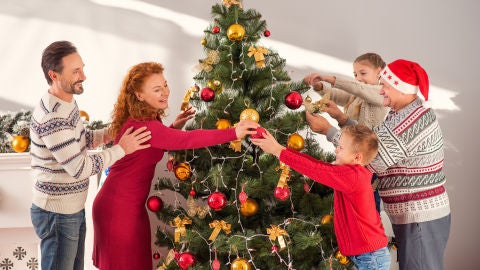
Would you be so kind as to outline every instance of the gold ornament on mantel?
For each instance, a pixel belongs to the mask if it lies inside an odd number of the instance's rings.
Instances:
[[[11,143],[11,146],[14,151],[19,153],[24,152],[27,150],[30,144],[30,140],[29,137],[20,135],[16,135],[18,136],[14,136]]]
[[[268,54],[268,50],[265,48],[261,46],[257,46],[256,49],[254,46],[250,46],[249,49],[249,51],[247,55],[250,57],[254,56],[256,63],[257,67],[260,68],[261,68],[265,67],[265,57],[264,55]]]
[[[226,33],[229,40],[234,41],[241,41],[245,37],[245,33],[246,33],[245,29],[242,25],[238,24],[233,24],[229,26]]]

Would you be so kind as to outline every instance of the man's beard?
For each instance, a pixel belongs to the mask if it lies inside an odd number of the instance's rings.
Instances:
[[[81,83],[84,81],[80,80],[71,84],[67,87],[64,87],[65,91],[65,92],[78,95],[82,94],[84,90],[82,85],[81,84],[77,91],[75,87],[75,86],[77,83]]]

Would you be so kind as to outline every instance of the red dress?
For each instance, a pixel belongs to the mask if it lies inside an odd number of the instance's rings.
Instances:
[[[137,129],[146,125],[151,132],[150,148],[137,151],[124,157],[111,166],[109,173],[94,201],[92,213],[93,217],[94,237],[93,262],[96,267],[103,270],[109,269],[116,270],[127,269],[152,270],[151,236],[149,219],[145,203],[149,193],[157,162],[161,160],[165,151],[172,150],[191,149],[220,144],[231,141],[236,139],[235,129],[213,130],[203,130],[183,131],[167,127],[157,120],[139,122],[141,121],[128,120],[123,126],[117,137],[116,142],[128,127],[133,126]]]

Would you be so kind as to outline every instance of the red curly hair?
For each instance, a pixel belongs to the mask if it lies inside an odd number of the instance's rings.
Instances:
[[[121,89],[112,113],[112,121],[110,131],[112,136],[115,137],[121,129],[123,124],[130,118],[141,121],[148,119],[157,119],[165,115],[164,110],[158,110],[152,107],[145,102],[139,101],[134,92],[141,92],[143,84],[148,77],[154,74],[163,74],[164,67],[161,64],[153,62],[146,62],[135,65],[131,68],[123,81]]]

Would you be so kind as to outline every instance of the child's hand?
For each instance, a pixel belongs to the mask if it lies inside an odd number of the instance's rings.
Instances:
[[[345,124],[348,119],[348,117],[345,113],[341,111],[336,103],[331,100],[327,100],[329,101],[325,101],[326,109],[325,111],[333,118],[337,120],[337,121],[340,126],[344,124]]]
[[[312,85],[315,83],[319,82],[324,80],[322,75],[318,73],[312,73],[304,77],[303,81],[307,84],[311,86]]]
[[[267,153],[272,154],[278,157],[280,156],[281,151],[285,149],[285,147],[279,144],[272,134],[271,135],[266,129],[264,134],[263,132],[263,139],[257,138],[250,138],[250,141],[255,145],[259,146],[263,151]]]

